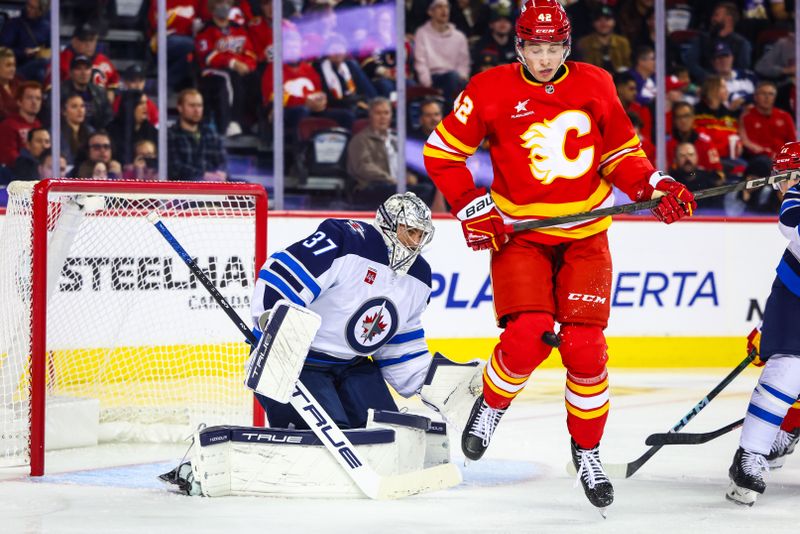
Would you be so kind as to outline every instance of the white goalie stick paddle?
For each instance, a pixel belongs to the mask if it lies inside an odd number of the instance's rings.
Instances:
[[[371,499],[392,499],[449,488],[459,484],[462,479],[460,471],[454,464],[448,463],[412,472],[389,476],[381,476],[373,470],[330,416],[299,380],[289,402],[308,425],[317,437],[364,494]],[[250,344],[255,347],[257,343],[256,337],[227,301],[160,219],[157,212],[151,212],[147,218],[156,228],[234,323]]]

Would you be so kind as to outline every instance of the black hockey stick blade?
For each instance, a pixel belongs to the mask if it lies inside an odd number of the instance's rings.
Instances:
[[[654,433],[647,437],[646,441],[646,445],[652,446],[675,445],[693,445],[705,443],[730,432],[742,426],[744,419],[740,419],[713,431],[702,433],[676,433],[672,432],[664,433]]]
[[[603,217],[629,213],[652,209],[660,203],[660,198],[620,205],[569,215],[560,216],[543,219],[519,221],[510,225],[512,232],[517,232],[553,226]],[[795,179],[800,179],[800,169],[765,177],[761,177],[739,182],[701,190],[693,192],[695,200],[723,195],[737,191],[757,189],[764,186]]]

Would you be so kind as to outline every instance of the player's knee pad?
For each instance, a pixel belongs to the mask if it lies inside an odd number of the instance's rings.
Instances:
[[[577,324],[565,324],[560,328],[559,337],[561,341],[559,348],[564,365],[573,376],[580,377],[595,377],[604,373],[608,358],[606,342],[602,328],[598,326]]]
[[[504,332],[500,336],[500,348],[502,365],[510,371],[518,375],[528,375],[543,361],[549,356],[552,348],[541,339],[546,332],[552,332],[554,325],[554,319],[550,314],[538,312],[523,312],[514,315],[508,319]]]

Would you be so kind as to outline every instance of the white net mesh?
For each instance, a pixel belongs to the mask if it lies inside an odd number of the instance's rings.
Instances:
[[[253,286],[256,215],[253,198],[247,195],[199,196],[195,193],[159,195],[156,183],[152,192],[130,195],[50,193],[47,212],[48,235],[48,272],[31,273],[32,185],[15,182],[9,188],[9,202],[0,237],[0,393],[0,463],[25,463],[28,459],[28,437],[31,337],[31,277],[48,281],[46,316],[46,387],[48,399],[59,397],[99,400],[101,440],[176,441],[185,438],[197,424],[250,424],[252,420],[252,397],[242,384],[248,348],[237,329],[145,216],[156,209],[169,229],[245,321],[249,316],[249,301]]]

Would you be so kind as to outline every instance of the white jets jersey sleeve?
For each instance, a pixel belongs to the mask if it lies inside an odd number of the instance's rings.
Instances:
[[[370,224],[361,221],[330,219],[323,222],[314,234],[270,256],[260,270],[251,306],[254,325],[263,311],[271,308],[278,299],[286,299],[313,310],[322,317],[322,325],[313,341],[307,359],[351,361],[354,357],[372,356],[380,367],[384,377],[398,393],[406,397],[414,394],[422,385],[430,360],[421,318],[431,295],[431,272],[429,264],[419,256],[406,275],[399,275],[389,268],[387,246],[378,231]]]

